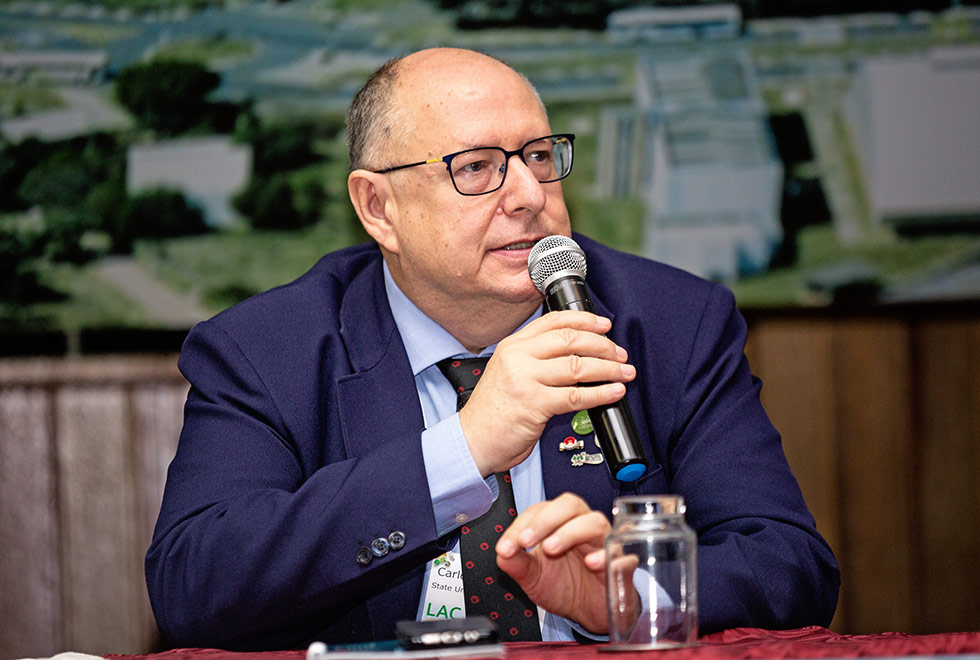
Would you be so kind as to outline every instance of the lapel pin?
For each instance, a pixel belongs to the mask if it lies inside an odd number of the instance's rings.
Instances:
[[[586,464],[595,465],[603,463],[603,457],[601,453],[589,454],[583,451],[571,456],[571,463],[572,467],[580,467]]]
[[[585,439],[568,436],[559,443],[558,451],[573,451],[578,452],[571,455],[571,467],[580,467],[587,464],[596,465],[603,463],[603,455],[599,453],[591,454],[585,451]],[[598,448],[598,441],[593,433],[594,429],[587,411],[576,412],[571,422],[571,426],[574,433],[581,436],[591,435]]]
[[[594,429],[588,414],[588,411],[583,410],[578,412],[574,415],[571,423],[572,429],[577,435],[586,435],[592,433]]]

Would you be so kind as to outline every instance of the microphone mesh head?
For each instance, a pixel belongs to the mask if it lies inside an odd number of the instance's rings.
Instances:
[[[571,271],[579,275],[584,279],[587,271],[585,253],[573,239],[559,235],[553,235],[544,238],[537,242],[530,252],[528,259],[528,274],[538,289],[543,292],[548,280],[555,274],[565,271]]]

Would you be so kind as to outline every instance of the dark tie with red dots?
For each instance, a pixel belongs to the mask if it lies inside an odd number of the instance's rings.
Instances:
[[[515,581],[497,567],[495,548],[498,539],[517,514],[510,474],[505,472],[495,475],[498,487],[498,496],[488,512],[471,523],[461,527],[460,552],[463,562],[462,574],[467,616],[483,615],[496,622],[502,641],[540,641],[541,637],[537,608]],[[477,383],[489,358],[450,358],[437,363],[439,368],[457,391],[457,411],[463,407]]]

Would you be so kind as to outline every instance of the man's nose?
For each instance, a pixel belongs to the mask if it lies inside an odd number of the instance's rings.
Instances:
[[[543,208],[546,196],[543,186],[519,154],[515,154],[509,158],[503,187],[505,192],[504,207],[509,214],[525,208],[533,212],[538,212]]]

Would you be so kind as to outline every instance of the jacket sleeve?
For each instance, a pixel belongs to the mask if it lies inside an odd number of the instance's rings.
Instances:
[[[204,322],[190,332],[180,359],[180,368],[191,384],[178,450],[169,470],[164,499],[145,567],[150,600],[164,637],[173,645],[244,649],[295,647],[350,612],[360,602],[390,586],[440,552],[422,458],[419,428],[393,429],[402,435],[378,444],[362,455],[348,456],[338,428],[319,428],[318,437],[297,441],[283,408],[300,404],[270,393],[263,375],[231,337],[213,322]],[[394,531],[405,533],[405,545],[363,566],[356,561],[357,548]]]
[[[761,384],[750,372],[744,353],[746,327],[729,290],[713,285],[689,342],[690,350],[674,411],[673,429],[667,449],[673,491],[685,495],[687,518],[698,534],[699,599],[701,631],[705,633],[744,625],[775,629],[830,624],[839,590],[839,572],[832,551],[818,532],[783,453],[780,438],[760,403]]]

